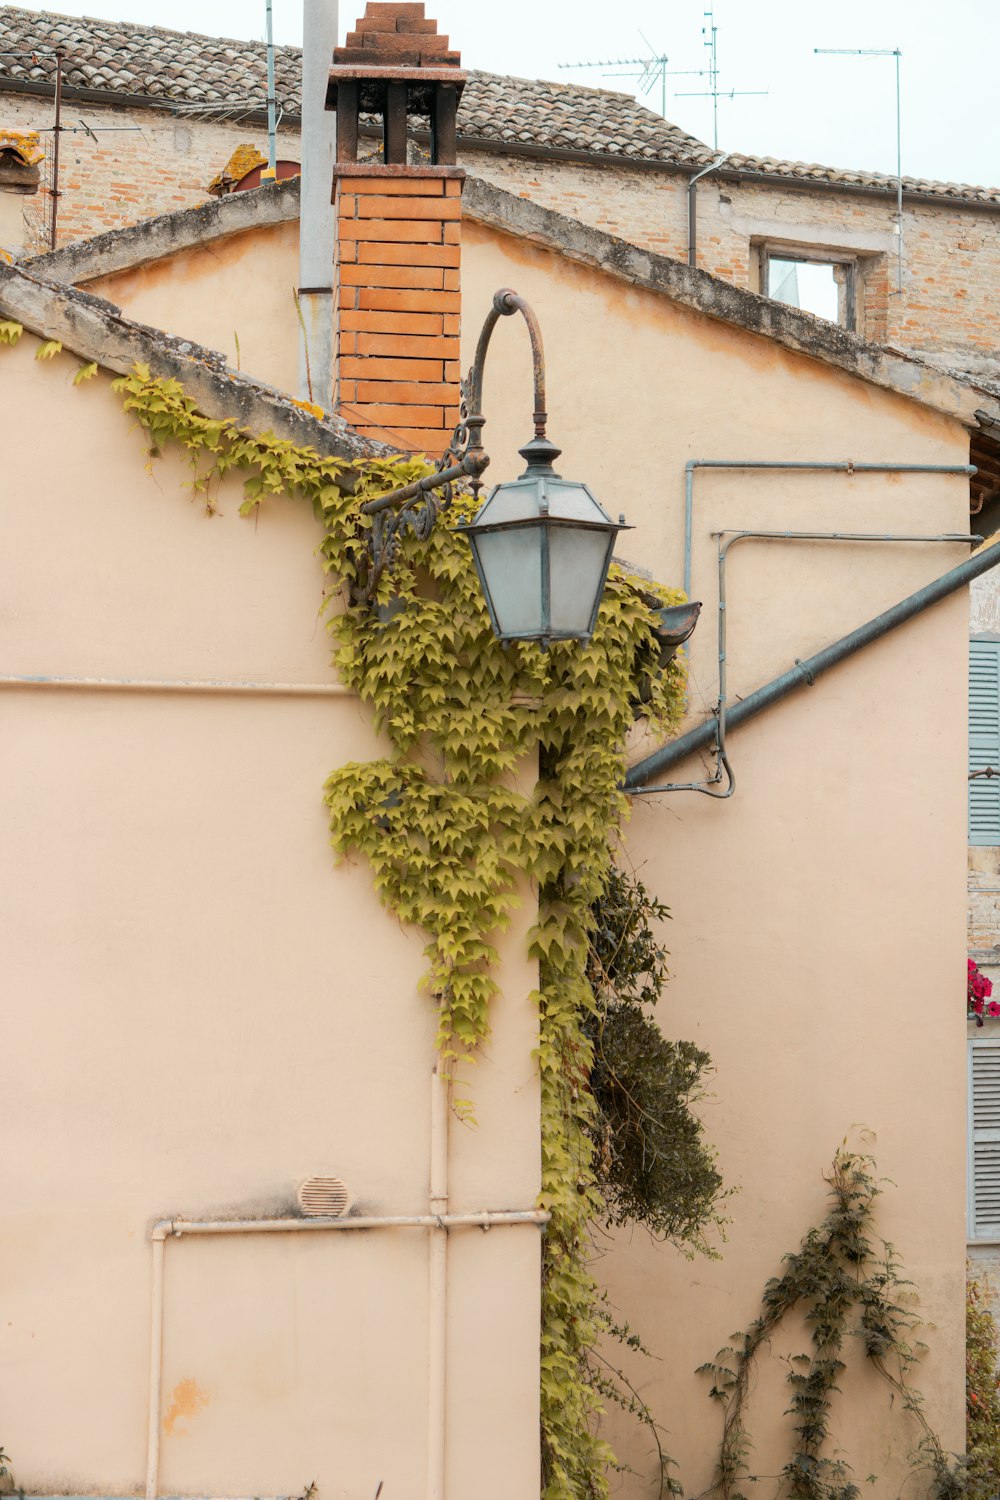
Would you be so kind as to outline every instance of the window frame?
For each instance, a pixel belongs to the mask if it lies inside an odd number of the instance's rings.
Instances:
[[[838,286],[838,318],[836,325],[850,332],[857,332],[858,308],[861,301],[861,257],[855,252],[839,250],[830,246],[816,246],[767,238],[755,242],[759,292],[769,298],[770,262],[774,260],[830,265],[844,269],[843,279]]]

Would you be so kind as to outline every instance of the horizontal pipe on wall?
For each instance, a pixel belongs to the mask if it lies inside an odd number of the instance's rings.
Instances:
[[[805,685],[811,686],[818,676],[1000,564],[1000,544],[995,544],[978,553],[866,623],[805,660],[796,659],[792,667],[726,710],[726,729],[736,728]],[[625,790],[637,794],[655,789],[648,785],[652,779],[680,762],[687,756],[709,745],[717,737],[718,721],[715,715],[633,766],[627,774],[624,783]]]
[[[0,674],[0,688],[27,688],[81,691],[228,695],[302,697],[356,697],[354,691],[342,683],[295,683],[210,680],[175,680]]]
[[[385,1228],[422,1228],[445,1229],[465,1227],[489,1228],[517,1224],[532,1224],[544,1228],[551,1216],[546,1210],[532,1209],[515,1211],[484,1211],[460,1214],[431,1214],[392,1216],[296,1217],[261,1219],[188,1220],[178,1219],[157,1221],[152,1228],[149,1236],[154,1243],[170,1237],[263,1233],[276,1233]]]
[[[856,462],[852,460],[821,461],[807,460],[732,460],[691,458],[685,463],[685,486],[683,588],[686,595],[690,598],[692,571],[694,474],[696,469],[741,470],[866,473],[914,473],[973,476],[977,471],[974,465],[947,465]]]

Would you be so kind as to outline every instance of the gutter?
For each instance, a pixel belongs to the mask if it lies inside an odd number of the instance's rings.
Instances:
[[[726,731],[736,728],[804,686],[812,686],[817,677],[892,631],[1000,564],[1000,545],[993,544],[806,660],[798,660],[782,674],[725,710]],[[719,728],[718,717],[714,715],[691,730],[633,766],[624,779],[624,789],[629,792],[656,790],[646,785],[654,778],[671,769],[688,756],[716,742]]]

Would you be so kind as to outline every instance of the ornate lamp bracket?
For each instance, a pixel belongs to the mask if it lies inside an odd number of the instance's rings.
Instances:
[[[469,375],[463,383],[459,419],[447,450],[439,459],[433,473],[365,504],[361,512],[372,519],[367,544],[369,564],[364,582],[352,590],[352,603],[370,603],[375,597],[381,577],[397,553],[403,537],[408,533],[423,541],[428,539],[441,511],[451,504],[455,485],[467,479],[476,500],[482,487],[481,476],[491,461],[482,446],[482,389],[484,364],[492,333],[500,317],[520,312],[527,322],[532,349],[534,393],[534,442],[546,444],[545,377],[541,336],[536,317],[524,299],[511,289],[503,288],[494,295],[493,305],[485,320]]]

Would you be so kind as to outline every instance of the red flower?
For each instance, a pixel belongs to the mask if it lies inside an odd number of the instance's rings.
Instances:
[[[991,980],[982,974],[974,960],[967,959],[967,1014],[976,1018],[977,1026],[982,1026],[984,1010],[992,1018],[1000,1016],[1000,1004],[992,1001],[987,1009],[985,1003],[993,993],[993,985]]]

